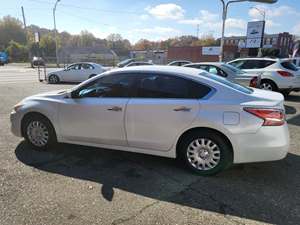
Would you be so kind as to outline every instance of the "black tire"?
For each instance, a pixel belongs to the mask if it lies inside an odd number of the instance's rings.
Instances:
[[[260,85],[260,89],[262,89],[272,91],[277,91],[278,89],[275,83],[271,81],[267,80],[262,80]]]
[[[57,139],[54,127],[53,126],[49,120],[45,117],[41,115],[37,114],[30,114],[32,115],[25,116],[25,117],[22,121],[22,132],[23,136],[28,144],[35,150],[44,151],[57,144]],[[43,145],[35,143],[30,136],[30,132],[32,132],[30,126],[37,122],[43,125],[47,131],[48,135],[47,136],[47,142]]]
[[[50,75],[48,79],[48,83],[52,84],[56,84],[60,82],[60,80],[58,76],[54,74]]]
[[[89,79],[97,75],[95,74],[91,74],[89,77]]]
[[[180,161],[184,163],[185,166],[196,174],[205,176],[209,175],[213,175],[218,173],[226,169],[232,165],[233,159],[232,148],[230,144],[224,137],[216,132],[209,130],[198,130],[200,131],[193,132],[184,137],[180,142],[177,147],[177,151]],[[204,169],[204,166],[208,166],[208,164],[201,164],[203,168],[197,168],[191,161],[191,155],[189,158],[190,153],[187,151],[192,147],[192,143],[197,140],[202,141],[200,140],[209,140],[217,146],[216,151],[219,150],[219,159],[217,164],[212,168],[208,169]],[[195,155],[202,160],[199,152]],[[200,149],[196,151],[201,151]],[[212,156],[208,156],[208,158],[210,157]],[[208,144],[208,142],[205,143]]]

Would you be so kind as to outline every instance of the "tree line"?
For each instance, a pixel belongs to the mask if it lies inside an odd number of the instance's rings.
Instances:
[[[11,61],[17,62],[24,61],[28,61],[28,58],[34,56],[55,57],[55,46],[54,31],[49,29],[39,27],[35,25],[31,25],[25,30],[21,21],[14,17],[10,16],[6,16],[0,19],[0,51],[7,51]],[[111,34],[104,39],[97,38],[91,33],[86,30],[77,35],[73,35],[65,31],[62,32],[58,32],[58,48],[59,50],[66,47],[75,49],[85,47],[102,46],[114,50],[115,53],[120,56],[129,56],[129,50],[155,50],[159,49],[166,50],[170,47],[191,46],[195,46],[200,45],[204,46],[213,45],[218,45],[218,41],[209,35],[198,38],[191,35],[187,35],[168,39],[161,41],[150,41],[146,39],[142,39],[132,45],[129,40],[122,38],[121,34]],[[34,36],[35,32],[39,32],[40,39],[39,43],[35,43]]]

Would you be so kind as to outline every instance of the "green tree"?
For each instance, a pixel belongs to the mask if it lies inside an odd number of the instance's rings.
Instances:
[[[21,44],[26,44],[26,35],[23,28],[22,29],[22,25],[21,21],[13,17],[9,16],[6,16],[1,19],[0,20],[0,46],[2,46],[5,48],[9,46],[12,40]]]
[[[11,61],[14,62],[25,62],[27,60],[28,56],[28,50],[26,46],[19,43],[13,40],[12,39],[9,43],[7,48],[6,49],[7,52],[9,56]]]
[[[40,47],[40,49],[43,55],[47,57],[54,57],[55,55],[55,39],[51,36],[53,35],[47,34],[49,35],[43,36],[41,37],[39,45]]]

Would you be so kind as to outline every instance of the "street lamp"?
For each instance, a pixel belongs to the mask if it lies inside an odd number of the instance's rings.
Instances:
[[[223,61],[224,43],[225,25],[227,17],[228,7],[229,5],[233,3],[246,2],[254,2],[265,3],[272,4],[277,2],[279,0],[231,0],[226,3],[225,4],[225,0],[220,0],[222,4],[222,31],[221,44],[221,48],[219,57],[219,61],[221,62]]]
[[[55,43],[56,59],[56,63],[58,68],[59,67],[58,52],[58,44],[57,35],[56,22],[56,18],[55,14],[57,5],[60,1],[61,0],[56,0],[53,10],[53,15],[54,27]]]

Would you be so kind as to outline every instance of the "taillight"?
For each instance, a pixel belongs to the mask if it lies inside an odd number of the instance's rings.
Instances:
[[[285,71],[277,71],[278,74],[284,77],[293,77],[294,75],[292,73]]]
[[[250,85],[248,86],[256,88],[258,85],[258,78],[257,77],[253,77],[250,82]]]
[[[245,111],[254,115],[264,120],[263,126],[280,126],[284,124],[285,122],[285,115],[283,110],[277,109],[256,108],[244,108]]]

